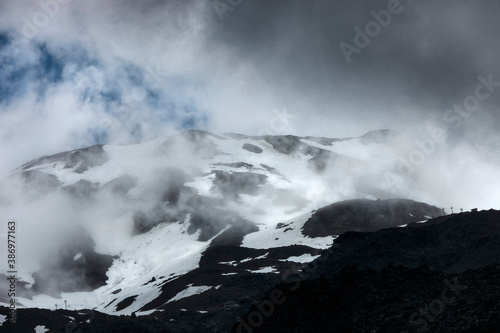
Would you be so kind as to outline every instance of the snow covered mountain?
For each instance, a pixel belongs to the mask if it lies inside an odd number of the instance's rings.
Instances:
[[[299,271],[332,245],[337,236],[346,231],[371,231],[429,219],[443,214],[441,209],[411,200],[397,199],[388,189],[384,171],[393,169],[398,153],[398,134],[388,130],[371,132],[361,137],[344,139],[286,136],[249,136],[231,133],[220,136],[198,130],[190,130],[169,138],[133,145],[100,145],[39,158],[20,167],[4,178],[0,199],[2,221],[17,220],[19,259],[18,308],[54,309],[67,307],[72,310],[90,309],[109,315],[155,316],[165,321],[176,320],[232,323],[252,301],[259,299],[274,285]],[[8,303],[8,299],[1,295],[0,303]],[[6,279],[2,276],[0,284],[3,290]],[[2,266],[2,275],[7,273],[7,268]]]

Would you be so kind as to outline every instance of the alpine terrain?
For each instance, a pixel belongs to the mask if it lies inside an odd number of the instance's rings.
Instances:
[[[402,136],[391,130],[374,131],[360,137],[344,138],[281,136],[250,136],[232,133],[220,135],[190,129],[172,137],[130,145],[99,145],[38,158],[17,168],[1,179],[0,220],[16,222],[17,270],[15,288],[15,323],[10,321],[11,299],[5,291],[12,287],[7,266],[0,271],[0,332],[437,332],[499,332],[500,213],[492,210],[447,215],[443,208],[419,201],[426,195],[412,189],[411,181],[397,182],[388,172],[397,168]],[[2,248],[7,235],[3,228]],[[412,195],[402,199],[401,193]]]

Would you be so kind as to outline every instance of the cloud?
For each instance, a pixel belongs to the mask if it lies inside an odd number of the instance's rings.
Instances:
[[[406,197],[447,208],[498,207],[500,150],[500,87],[494,91],[467,118],[456,113],[453,108],[475,94],[479,76],[500,82],[499,3],[446,0],[438,2],[401,0],[402,11],[347,63],[340,47],[341,43],[355,44],[356,27],[362,29],[374,18],[372,13],[387,9],[389,1],[356,2],[349,0],[271,1],[265,0],[221,1],[231,7],[221,17],[212,0],[146,1],[4,0],[0,2],[0,159],[0,176],[28,161],[40,156],[97,144],[135,143],[166,136],[191,127],[218,133],[235,132],[252,135],[287,134],[335,137],[358,137],[372,130],[391,128],[402,133],[389,153],[382,151],[369,162],[355,167],[342,160],[333,162],[321,178],[303,177],[293,185],[302,190],[304,198],[289,191],[264,187],[256,200],[275,200],[272,208],[281,216],[285,205],[304,205],[311,201],[322,204],[366,194]],[[92,203],[62,191],[41,195],[37,200],[15,180],[0,179],[5,185],[0,192],[3,219],[13,217],[19,220],[21,240],[30,251],[20,251],[20,262],[31,272],[47,265],[46,258],[58,253],[62,241],[80,237],[82,227],[95,240],[98,252],[115,255],[130,238],[135,218],[142,213],[153,222],[191,211],[185,207],[200,199],[193,190],[178,189],[180,199],[174,208],[167,208],[158,199],[176,176],[161,178],[174,166],[193,176],[198,157],[181,144],[169,153],[176,159],[147,155],[114,162],[113,174],[101,176],[104,183],[125,173],[143,178],[131,192],[132,200],[114,192],[100,192]],[[202,208],[209,222],[228,220],[227,213]],[[448,136],[426,151],[419,142],[430,142],[437,128]],[[449,111],[459,122],[457,126],[443,118]],[[289,165],[289,174],[299,177],[296,165]],[[382,189],[375,187],[386,179],[390,184]],[[405,176],[402,171],[408,165],[413,169]],[[198,150],[207,154],[210,146]]]
[[[459,128],[452,128],[442,119],[445,112],[474,92],[478,76],[493,75],[494,80],[500,81],[498,3],[459,1],[400,1],[401,10],[348,64],[339,46],[342,42],[353,44],[357,27],[363,30],[374,18],[373,13],[388,9],[389,1],[354,2],[345,0],[331,1],[324,0],[283,2],[258,0],[229,4],[221,19],[212,1],[79,1],[60,0],[24,1],[5,0],[0,5],[0,54],[2,58],[0,92],[0,153],[10,158],[0,161],[0,173],[4,173],[24,162],[38,156],[98,143],[127,143],[147,140],[192,127],[217,132],[239,132],[247,134],[290,134],[336,137],[358,136],[375,129],[392,128],[420,139],[426,139],[429,125],[449,130],[449,141],[432,158],[440,161],[444,174],[474,178],[474,173],[490,174],[497,162],[498,142],[500,91],[493,93],[472,116],[464,120]],[[476,158],[469,164],[460,163],[465,150]],[[412,146],[402,156],[416,148]]]

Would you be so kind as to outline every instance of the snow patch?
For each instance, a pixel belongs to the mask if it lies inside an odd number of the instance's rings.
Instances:
[[[62,299],[66,299],[71,309],[95,309],[101,312],[114,315],[129,315],[155,299],[161,294],[161,284],[167,280],[180,276],[198,267],[202,255],[212,240],[205,242],[198,242],[199,231],[191,235],[186,232],[189,225],[187,220],[183,223],[163,223],[155,227],[147,233],[131,237],[125,249],[120,253],[119,258],[114,260],[112,265],[106,274],[108,278],[107,284],[93,291],[89,292],[61,293]],[[54,304],[58,304],[61,300],[45,295],[36,295],[30,299],[20,298],[19,302],[26,308],[54,308]],[[117,312],[115,306],[105,306],[118,296],[111,293],[118,288],[123,289],[114,305],[128,297],[137,296],[133,304]],[[148,283],[155,276],[156,282]]]
[[[269,267],[263,267],[257,270],[246,270],[252,273],[274,273],[279,274],[279,271],[276,270],[275,267],[271,267],[273,266]]]
[[[213,288],[212,286],[196,286],[188,285],[188,287],[182,291],[177,294],[166,303],[170,303],[185,298],[195,295],[200,294]]]
[[[160,312],[165,311],[162,309],[151,309],[153,310],[141,311],[135,312],[137,316],[144,316],[149,315],[157,311]]]
[[[428,222],[428,220],[424,220],[422,221],[418,221],[414,223],[418,223],[420,224]],[[402,228],[409,226],[407,225],[409,224],[403,224],[405,225],[400,225],[397,227]]]
[[[302,234],[301,229],[312,213],[307,213],[292,219],[286,220],[282,223],[289,224],[295,221],[293,229],[283,228],[276,229],[277,224],[283,221],[276,220],[274,224],[266,225],[259,225],[259,230],[245,236],[243,242],[242,247],[245,247],[257,249],[265,249],[277,247],[283,247],[293,245],[304,245],[319,249],[328,249],[333,243],[334,237],[332,236],[311,238]]]
[[[300,263],[306,263],[311,262],[317,258],[321,256],[320,255],[316,255],[314,256],[310,254],[307,253],[300,256],[292,256],[286,259],[280,259],[280,261],[290,261]]]
[[[219,264],[229,265],[232,266],[236,267],[238,265],[237,261],[230,261],[226,262],[219,262]]]

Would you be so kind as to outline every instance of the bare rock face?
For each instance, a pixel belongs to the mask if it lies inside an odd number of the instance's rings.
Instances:
[[[437,218],[424,223],[413,223],[404,228],[393,228],[370,232],[347,232],[338,237],[331,249],[327,250],[300,273],[275,286],[272,292],[250,307],[247,312],[233,327],[231,332],[244,332],[250,328],[254,332],[396,332],[500,332],[500,290],[497,285],[500,277],[500,211],[490,210],[478,212],[456,214]],[[263,316],[261,321],[252,320],[258,316]],[[275,298],[278,290],[281,298]]]
[[[236,200],[239,194],[255,194],[260,186],[266,183],[268,177],[265,175],[249,172],[234,172],[230,173],[218,170],[215,173],[215,178],[213,181],[213,190],[217,190],[221,192],[225,198]]]
[[[401,134],[398,132],[393,130],[385,129],[384,130],[380,130],[372,131],[367,133],[361,137],[361,141],[363,144],[376,143],[386,143],[396,138]]]
[[[32,290],[33,292],[51,295],[58,297],[60,292],[68,292],[89,291],[105,285],[107,278],[106,273],[111,265],[114,258],[112,256],[96,253],[94,249],[95,244],[91,237],[85,230],[81,229],[77,233],[68,236],[64,243],[60,245],[59,250],[60,256],[57,258],[48,258],[43,267],[32,275],[35,281]]]
[[[290,135],[249,136],[236,134],[220,136],[201,131],[190,130],[169,138],[128,146],[95,146],[40,158],[18,168],[14,179],[29,199],[40,200],[39,208],[31,218],[35,224],[40,214],[48,221],[60,215],[60,226],[79,225],[82,229],[68,228],[47,255],[40,251],[40,265],[32,269],[34,282],[18,281],[19,299],[34,297],[31,304],[47,306],[44,299],[36,300],[34,296],[44,294],[52,296],[58,311],[19,308],[19,324],[1,324],[1,332],[33,332],[38,324],[52,331],[139,332],[228,332],[238,320],[263,309],[261,326],[236,332],[336,332],[411,332],[407,317],[440,294],[443,279],[450,279],[469,270],[470,302],[458,312],[466,320],[478,320],[477,309],[492,323],[490,313],[498,313],[498,270],[487,267],[500,262],[498,213],[477,213],[444,216],[441,209],[423,203],[402,199],[378,200],[359,199],[333,203],[334,198],[395,198],[385,191],[381,179],[373,177],[381,144],[389,149],[395,135],[392,131],[375,131],[358,138],[301,137]],[[74,307],[61,311],[61,292],[71,293],[93,289],[102,300],[91,301],[92,317]],[[451,316],[428,324],[431,332],[451,332],[470,324]],[[270,310],[268,301],[263,307],[253,306],[279,285],[288,301]],[[127,233],[105,252],[99,253],[115,231]],[[0,193],[0,204],[7,206],[16,200]],[[0,290],[4,290],[8,280],[0,275]],[[352,192],[343,193],[345,181],[352,185]],[[70,316],[79,325],[67,327]],[[5,315],[9,309],[0,307],[0,314]]]
[[[41,193],[45,193],[56,190],[56,189],[63,184],[58,180],[56,176],[35,170],[30,170],[26,171],[22,171],[21,174],[23,180],[33,188],[34,188]]]
[[[259,154],[263,152],[263,150],[259,147],[255,145],[247,143],[245,143],[242,147],[242,149],[255,153]]]
[[[24,170],[40,165],[61,162],[65,162],[65,168],[75,168],[75,173],[82,173],[93,167],[102,165],[109,160],[109,156],[104,150],[102,145],[95,145],[90,147],[59,153],[54,155],[41,157],[22,166],[21,169]]]
[[[321,237],[333,235],[339,235],[348,231],[374,231],[385,228],[389,228],[414,222],[426,220],[443,215],[442,210],[436,207],[427,204],[405,199],[371,200],[365,199],[355,199],[335,203],[317,210],[305,224],[303,230],[303,234],[312,237]]]

